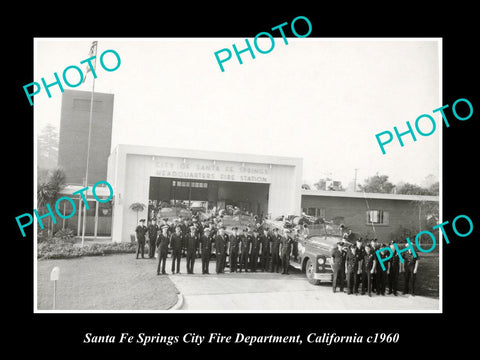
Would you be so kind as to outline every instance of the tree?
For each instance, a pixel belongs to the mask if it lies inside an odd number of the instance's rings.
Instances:
[[[54,169],[49,171],[48,175],[46,180],[38,183],[37,190],[37,207],[42,214],[48,212],[47,203],[53,211],[54,205],[58,197],[59,192],[63,187],[65,183],[65,174],[63,170],[59,168]],[[53,222],[50,221],[51,217],[48,217],[47,229],[53,230]]]
[[[398,194],[421,195],[438,196],[439,192],[439,182],[438,182],[431,184],[428,188],[422,187],[415,184],[406,183],[400,184],[397,185],[397,192]]]
[[[134,211],[136,211],[137,215],[137,224],[138,222],[138,214],[140,211],[144,211],[144,210],[146,206],[144,204],[140,203],[133,203],[130,205],[130,209]]]
[[[37,138],[37,168],[42,169],[50,169],[54,168],[57,164],[58,158],[58,142],[59,142],[57,129],[53,125],[47,124],[41,131]]]
[[[439,183],[438,181],[430,185],[428,189],[431,195],[439,196]]]
[[[395,187],[392,183],[388,181],[388,175],[379,175],[377,172],[375,176],[370,177],[365,180],[363,185],[359,185],[360,190],[365,192],[376,193],[391,193]]]
[[[429,190],[419,186],[415,184],[407,183],[403,183],[405,184],[399,185],[397,187],[397,193],[399,194],[420,195],[430,195],[430,194]]]

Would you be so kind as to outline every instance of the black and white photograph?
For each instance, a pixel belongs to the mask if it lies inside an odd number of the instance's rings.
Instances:
[[[441,311],[440,229],[432,230],[439,222],[441,175],[441,113],[433,111],[441,107],[441,38],[392,39],[319,39],[291,36],[286,39],[264,35],[251,41],[239,38],[159,39],[35,39],[35,77],[46,81],[34,97],[37,152],[37,206],[38,213],[36,271],[36,311],[52,311],[323,312],[364,312]],[[52,294],[51,270],[59,271],[54,298]],[[55,70],[63,77],[52,86]],[[457,105],[463,117],[468,103]]]
[[[21,356],[52,357],[172,357],[308,357],[439,357],[457,348],[468,354],[476,345],[476,333],[467,326],[476,323],[476,302],[478,218],[476,177],[478,102],[474,6],[460,3],[424,7],[420,4],[308,3],[242,4],[181,3],[180,12],[163,3],[139,4],[77,4],[76,11],[50,4],[29,5],[20,13],[5,9],[16,25],[7,24],[3,73],[8,76],[4,88],[4,207],[6,231],[4,246],[5,349]]]

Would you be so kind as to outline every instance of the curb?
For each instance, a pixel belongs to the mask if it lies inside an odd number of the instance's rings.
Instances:
[[[181,310],[181,307],[182,309],[184,303],[184,299],[183,294],[178,291],[178,288],[177,291],[177,301],[173,306],[168,309],[170,311]]]

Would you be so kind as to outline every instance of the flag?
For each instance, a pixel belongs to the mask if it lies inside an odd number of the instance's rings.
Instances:
[[[91,56],[96,56],[97,52],[97,41],[93,41],[90,47],[89,53],[87,59],[93,57]],[[90,66],[87,63],[86,70],[84,76],[83,83],[85,82],[89,72],[91,72]],[[94,61],[94,69],[96,66],[96,59],[92,60]]]

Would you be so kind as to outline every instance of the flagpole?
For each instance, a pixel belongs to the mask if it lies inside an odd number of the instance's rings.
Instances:
[[[91,139],[92,121],[93,107],[93,103],[95,84],[95,76],[93,76],[93,82],[91,94],[91,99],[89,119],[88,143],[87,148],[86,172],[84,187],[88,187],[88,175],[89,165],[90,147]],[[83,214],[82,235],[82,240],[81,245],[83,249],[84,243],[85,234],[86,218],[86,205],[84,202],[83,210]],[[96,42],[95,49],[95,57],[97,54],[98,42]],[[94,72],[96,69],[96,60],[95,58],[94,67]],[[88,197],[88,190],[87,195]]]

